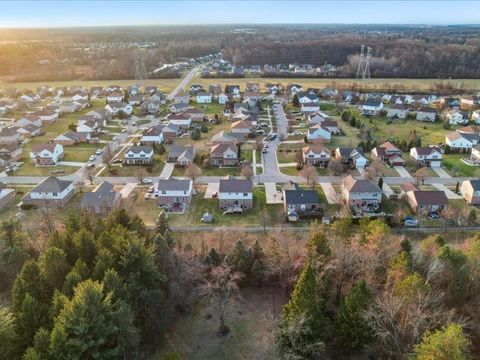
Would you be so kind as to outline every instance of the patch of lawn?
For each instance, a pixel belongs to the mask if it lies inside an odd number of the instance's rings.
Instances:
[[[283,151],[277,151],[277,159],[278,163],[292,163],[296,162],[297,151],[289,151],[291,152]]]
[[[202,191],[193,196],[191,204],[184,215],[169,215],[169,223],[173,226],[244,226],[248,227],[265,225],[270,226],[278,224],[278,220],[282,217],[282,207],[280,204],[270,205],[265,204],[265,189],[262,187],[254,187],[253,194],[253,208],[248,210],[241,214],[229,214],[223,215],[223,211],[219,209],[219,199],[204,199],[204,192]],[[207,212],[212,213],[214,218],[213,222],[209,224],[201,223],[201,216]]]
[[[283,167],[279,168],[279,171],[284,174],[286,175],[295,176],[299,176],[299,170],[297,170],[295,166],[291,167],[290,166],[288,167]]]
[[[202,171],[202,175],[205,176],[228,176],[226,175],[240,176],[240,169],[237,167],[219,167],[209,166],[211,167],[203,168]]]
[[[463,176],[472,177],[477,175],[480,171],[480,167],[470,166],[460,161],[460,159],[464,158],[468,158],[468,155],[462,154],[444,154],[442,161],[443,167],[453,176]]]
[[[30,159],[27,159],[21,167],[13,173],[13,176],[48,176],[52,175],[51,171],[60,170],[64,170],[65,172],[61,174],[57,174],[54,176],[63,176],[72,174],[81,168],[80,167],[72,166],[58,166],[38,167],[31,163]]]

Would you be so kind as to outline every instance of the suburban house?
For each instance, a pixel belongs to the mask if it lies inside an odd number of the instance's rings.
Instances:
[[[196,96],[196,102],[199,103],[211,103],[212,101],[212,94],[208,92],[198,92]]]
[[[464,125],[468,124],[469,121],[468,114],[464,112],[457,110],[452,109],[448,111],[447,111],[445,115],[446,120],[447,120],[450,125]]]
[[[0,183],[0,211],[7,207],[14,199],[15,197],[15,190],[13,189],[7,188],[5,184],[1,182]]]
[[[198,84],[194,84],[190,86],[190,92],[197,93],[203,90],[203,86]]]
[[[158,87],[156,86],[148,85],[144,87],[144,93],[150,95],[150,96],[156,94],[158,91]]]
[[[231,132],[234,133],[240,133],[248,135],[252,132],[253,125],[251,121],[244,121],[238,120],[240,121],[236,121],[231,124]]]
[[[28,206],[64,207],[70,199],[74,196],[75,192],[73,181],[62,180],[52,176],[50,176],[37,185],[27,194],[22,199],[22,204]]]
[[[188,104],[190,101],[190,96],[189,94],[184,92],[185,91],[179,91],[173,98],[174,105],[175,104],[180,104],[178,103]]]
[[[320,124],[329,131],[332,135],[336,135],[340,134],[340,128],[336,120],[327,119]]]
[[[424,214],[435,213],[448,208],[448,199],[444,191],[424,191],[419,189],[413,184],[405,184],[400,187],[402,187],[406,198],[412,210],[413,211],[418,214]]]
[[[300,105],[301,104],[316,103],[318,106],[319,104],[319,98],[315,93],[311,92],[301,92],[296,94],[298,97]]]
[[[42,126],[44,122],[45,123],[51,123],[55,122],[58,118],[59,117],[59,113],[58,112],[51,108],[44,108],[44,109],[35,113],[42,121]]]
[[[124,95],[120,92],[115,91],[107,95],[106,98],[107,102],[122,102],[124,98]],[[131,94],[134,95],[136,94]]]
[[[64,152],[62,144],[49,143],[47,144],[33,144],[30,153],[30,157],[33,162],[36,166],[52,165],[56,165],[64,156]]]
[[[306,103],[301,103],[301,109],[300,109],[303,114],[307,114],[316,112],[320,110],[320,107],[318,102],[304,102]]]
[[[75,132],[71,130],[69,130],[64,133],[59,135],[52,140],[56,144],[60,144],[64,146],[69,146],[74,145],[80,143],[85,143],[89,141],[91,137],[89,133],[81,133]]]
[[[383,191],[378,185],[371,181],[366,179],[355,179],[350,175],[343,179],[342,186],[342,195],[344,204],[351,207],[372,206],[377,206],[381,204]]]
[[[112,116],[117,116],[119,112],[122,112],[128,115],[132,114],[133,110],[133,109],[132,105],[122,102],[111,102],[105,106],[105,110],[109,112]]]
[[[304,164],[307,164],[316,166],[327,167],[330,160],[330,153],[328,149],[322,146],[307,146],[302,149],[302,155]]]
[[[420,121],[429,122],[435,122],[437,116],[437,112],[435,109],[428,107],[422,107],[417,110],[416,115],[416,120]]]
[[[318,124],[322,123],[327,120],[331,120],[330,119],[329,115],[319,111],[317,111],[307,116],[309,126],[310,125]]]
[[[210,164],[216,166],[232,166],[237,164],[238,160],[238,150],[237,146],[230,143],[218,143],[220,144],[213,145],[210,151]]]
[[[244,135],[239,133],[234,134],[232,133],[228,133],[224,131],[221,131],[213,136],[211,142],[212,145],[221,144],[221,143],[230,144],[240,144],[244,142]]]
[[[153,148],[150,146],[132,146],[125,152],[123,164],[128,165],[151,165],[153,162]]]
[[[470,157],[472,162],[479,163],[480,161],[480,144],[478,144],[473,147],[472,147],[471,151],[471,155]]]
[[[322,124],[317,124],[312,126],[308,129],[307,138],[308,141],[314,141],[319,140],[323,141],[328,142],[331,140],[331,134],[329,130]]]
[[[461,109],[468,110],[478,109],[480,106],[480,96],[475,95],[471,95],[469,96],[465,96],[461,98],[461,103],[460,105]]]
[[[387,115],[388,118],[397,119],[405,119],[409,113],[409,109],[407,105],[403,104],[394,104],[388,108]]]
[[[297,84],[288,84],[286,88],[286,92],[292,94],[296,94],[302,91],[303,89],[303,87],[301,85]]]
[[[188,116],[191,118],[192,122],[202,122],[204,121],[205,115],[203,111],[199,109],[195,108],[189,108],[180,113],[183,115]]]
[[[371,151],[372,158],[383,162],[389,165],[396,166],[403,166],[405,162],[403,158],[402,159],[402,154],[401,150],[389,142],[386,142],[376,147]]]
[[[170,112],[174,114],[179,113],[186,110],[190,108],[189,104],[187,103],[175,103],[169,106],[169,108]]]
[[[475,122],[476,124],[480,124],[480,110],[476,110],[471,113],[471,120]]]
[[[17,132],[17,128],[15,127],[5,127],[0,129],[0,144],[8,145],[9,144],[15,144],[20,142],[21,140],[21,135]]]
[[[1,145],[0,143],[0,167],[4,167],[8,166],[11,162],[17,161],[21,159],[23,155],[23,149],[20,145],[16,144]]]
[[[460,187],[460,191],[463,196],[463,197],[468,204],[473,205],[480,205],[480,180],[472,179],[470,180],[464,180],[461,185]]]
[[[300,188],[297,184],[291,184],[294,186],[283,189],[283,200],[284,210],[287,215],[289,221],[298,221],[302,217],[319,215],[320,211],[320,202],[318,194],[315,190],[308,190]]]
[[[168,154],[167,155],[166,161],[170,163],[175,163],[179,166],[185,167],[191,164],[195,158],[196,150],[193,145],[189,145],[185,146],[169,146],[167,150]]]
[[[379,112],[383,110],[384,106],[383,105],[383,101],[379,100],[370,99],[365,101],[359,106],[359,109],[364,116],[374,116],[378,114]]]
[[[416,161],[417,165],[429,167],[440,167],[442,160],[442,154],[439,148],[435,147],[413,147],[410,151],[410,157]]]
[[[17,132],[21,135],[22,139],[25,139],[37,136],[41,134],[42,132],[42,128],[34,125],[32,124],[28,124],[30,125],[20,126],[17,128]]]
[[[157,201],[159,207],[163,207],[172,212],[178,212],[182,213],[190,204],[193,192],[193,181],[189,179],[175,179],[171,177],[166,178],[160,178],[158,183],[157,192],[158,196]]]
[[[133,95],[128,98],[128,104],[133,106],[137,106],[143,103],[145,99],[145,96],[141,94],[135,94],[137,95]]]
[[[245,91],[248,92],[254,92],[258,93],[260,91],[260,87],[259,83],[246,83],[246,86]]]
[[[22,116],[21,118],[17,120],[15,124],[18,126],[30,125],[34,125],[38,127],[41,127],[43,123],[42,119],[37,115],[33,114],[29,114],[29,115]]]
[[[267,83],[266,85],[265,83],[265,88],[268,93],[275,95],[281,91],[281,84],[277,83],[275,84],[271,83]]]
[[[172,114],[167,117],[169,121],[169,123],[179,126],[179,128],[183,129],[187,129],[191,127],[192,121],[192,119],[190,115],[185,113],[182,113],[178,114]]]
[[[148,114],[153,115],[157,114],[159,112],[161,104],[159,101],[150,99],[143,102],[142,103],[140,107],[140,108],[148,113]]]
[[[218,197],[219,201],[219,209],[225,210],[230,208],[234,208],[249,209],[253,207],[253,184],[251,180],[247,179],[236,179],[230,176],[220,180],[219,185]]]
[[[144,131],[141,140],[141,145],[148,145],[159,144],[165,142],[178,136],[180,129],[178,125],[173,124],[169,124],[165,125],[159,125],[153,126]]]
[[[83,209],[91,212],[98,215],[106,215],[116,208],[120,207],[122,200],[122,195],[118,192],[113,190],[113,185],[105,180],[99,185],[91,192],[85,192],[81,201],[80,207]]]
[[[232,94],[234,98],[240,98],[241,94],[239,85],[226,85],[225,88],[225,93],[228,94]]]
[[[335,158],[343,163],[349,167],[363,168],[367,165],[368,161],[364,155],[362,148],[344,147],[338,147],[335,151]]]
[[[479,140],[479,135],[477,134],[467,133],[457,131],[449,133],[445,136],[445,143],[453,149],[470,149],[474,146],[478,144]]]
[[[226,104],[227,103],[229,99],[227,95],[223,93],[220,93],[217,98],[218,103],[222,105]]]

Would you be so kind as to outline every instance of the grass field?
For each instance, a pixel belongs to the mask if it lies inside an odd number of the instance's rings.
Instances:
[[[468,89],[476,90],[480,89],[480,79],[408,79],[394,78],[388,79],[384,78],[380,78],[362,81],[356,79],[334,78],[267,78],[257,77],[235,78],[218,78],[208,79],[199,77],[192,79],[188,86],[194,83],[202,85],[206,87],[211,84],[219,84],[223,87],[228,84],[236,85],[240,85],[242,92],[247,82],[259,83],[262,91],[266,82],[275,83],[280,83],[285,86],[289,83],[297,83],[305,87],[322,88],[328,86],[332,86],[370,90],[388,90],[396,87],[402,91],[427,91],[431,89],[434,84],[442,82],[447,84],[462,85]]]
[[[465,176],[472,177],[477,176],[480,172],[480,167],[470,166],[460,161],[460,159],[469,157],[469,155],[461,154],[445,154],[442,160],[442,164],[449,174],[453,176]]]
[[[86,81],[78,80],[71,80],[73,81],[33,82],[0,82],[0,86],[5,87],[16,87],[22,89],[27,89],[34,90],[38,87],[48,85],[52,87],[84,86],[88,88],[95,86],[99,86],[106,87],[110,85],[118,85],[125,88],[131,85],[140,83],[138,80],[90,80]],[[175,88],[181,80],[180,78],[175,78],[173,79],[152,79],[145,81],[145,85],[158,86],[159,90],[165,92],[169,92]]]

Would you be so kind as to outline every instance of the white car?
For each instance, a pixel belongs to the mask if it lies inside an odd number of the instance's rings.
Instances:
[[[115,141],[119,138],[116,136],[115,136],[111,139],[114,141]]]
[[[96,155],[92,155],[89,157],[89,161],[94,161],[96,159]]]
[[[97,155],[101,155],[103,153],[103,149],[97,149],[96,154]]]
[[[142,184],[152,184],[152,180],[147,178],[145,178],[142,180]]]
[[[125,129],[121,129],[123,130],[120,132],[125,133],[127,132],[127,129],[123,128]]]

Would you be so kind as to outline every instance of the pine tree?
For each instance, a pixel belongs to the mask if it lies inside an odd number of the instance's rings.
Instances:
[[[326,234],[322,231],[318,231],[311,236],[306,245],[307,254],[311,262],[312,261],[317,261],[322,262],[329,258],[332,254]]]
[[[383,179],[381,176],[378,180],[378,186],[381,190],[383,187]]]
[[[341,119],[346,122],[350,120],[351,116],[350,112],[346,110],[344,110],[341,115]]]
[[[293,97],[292,102],[293,106],[298,107],[296,108],[300,107],[300,103],[298,94],[295,94]]]
[[[207,255],[204,259],[204,264],[211,266],[219,266],[221,262],[221,260],[220,256],[214,248],[211,248],[211,249]]]
[[[369,344],[373,339],[373,331],[366,323],[362,317],[362,313],[366,310],[371,303],[372,299],[372,295],[364,281],[362,281],[351,288],[349,292],[343,300],[340,306],[339,312],[336,319],[336,330],[340,340],[342,347],[349,351],[356,351],[361,350],[364,346]]]
[[[278,338],[278,342],[281,349],[285,352],[293,351],[300,354],[311,345],[320,343],[324,341],[328,332],[328,322],[324,314],[324,300],[321,296],[314,268],[309,263],[301,274],[295,285],[289,301],[283,308],[281,327]],[[296,329],[300,323],[302,324],[301,339],[296,338],[295,343],[292,343],[288,329]],[[294,349],[300,343],[301,347]]]
[[[16,336],[14,326],[15,319],[13,314],[9,312],[6,307],[0,306],[0,359],[9,359],[14,358],[14,354],[16,353],[16,349],[15,345],[16,341]]]

